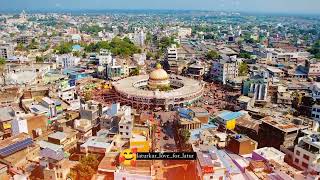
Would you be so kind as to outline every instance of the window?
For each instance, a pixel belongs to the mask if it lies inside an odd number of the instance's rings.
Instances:
[[[123,127],[124,126],[120,126],[121,130]]]
[[[300,156],[300,151],[296,151],[296,155],[299,156]]]
[[[295,161],[295,163],[299,163],[299,159],[296,158]]]
[[[129,135],[128,131],[127,133],[126,131],[126,135]]]
[[[302,165],[303,167],[308,168],[308,164],[303,162]]]
[[[320,112],[320,109],[317,109],[317,112]]]
[[[210,179],[213,179],[213,176],[210,176]]]
[[[309,160],[309,156],[305,155],[303,155],[303,158],[307,160]]]
[[[126,129],[129,129],[128,125],[127,127],[126,125]]]

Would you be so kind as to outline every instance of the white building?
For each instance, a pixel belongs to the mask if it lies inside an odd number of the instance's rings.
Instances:
[[[110,64],[112,61],[112,55],[110,51],[105,49],[101,49],[99,55],[97,55],[97,59],[99,60],[99,65],[102,66],[106,64]]]
[[[139,65],[144,65],[146,60],[146,54],[144,53],[140,53],[142,54],[134,54],[133,56],[133,60]]]
[[[241,62],[241,60],[239,60],[234,56],[230,57],[226,56],[221,56],[224,57],[217,62],[214,62],[212,66],[211,71],[212,78],[221,82],[224,84],[226,84],[227,80],[233,79],[239,76],[239,66]]]
[[[21,133],[28,133],[28,129],[27,120],[24,118],[18,117],[11,121],[13,122],[11,122],[12,134],[14,136],[19,135]]]
[[[69,68],[70,68],[74,67],[78,65],[80,61],[80,58],[76,57],[73,56],[68,54],[64,54],[64,55],[57,56],[56,60],[57,66],[64,69]]]
[[[120,111],[122,114],[121,119],[119,123],[119,133],[121,136],[121,138],[128,139],[130,139],[132,136],[133,123],[133,119],[131,115],[131,107],[129,106],[122,106],[120,110]]]
[[[133,40],[134,44],[135,44],[142,47],[145,45],[145,34],[143,30],[139,30],[141,31],[136,31],[134,34]]]
[[[319,82],[315,82],[310,88],[310,89],[312,92],[312,94],[311,94],[313,98],[317,100],[320,99],[320,83]]]
[[[170,48],[169,46],[167,49],[166,55],[166,59],[169,61],[174,61],[178,59],[178,55],[177,48],[175,44],[172,44]]]
[[[303,137],[299,138],[298,143],[294,148],[293,163],[297,166],[309,172],[314,172],[318,174],[320,173],[320,133],[315,133],[317,134],[313,134]]]
[[[13,56],[13,47],[8,43],[2,43],[4,44],[0,44],[0,58],[8,59],[9,57]]]
[[[192,29],[190,28],[179,28],[178,31],[178,37],[182,38],[186,38],[187,36],[191,36],[192,32]]]

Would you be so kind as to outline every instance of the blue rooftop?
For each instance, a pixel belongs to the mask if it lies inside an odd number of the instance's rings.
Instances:
[[[195,129],[190,131],[191,134],[190,137],[191,140],[195,140],[199,138],[200,138],[200,132],[206,129],[212,129],[218,127],[213,124],[204,124],[200,127],[202,128]]]
[[[236,119],[243,115],[243,113],[241,112],[234,112],[228,111],[224,111],[217,116],[220,117],[222,119],[227,121],[230,120]]]
[[[81,50],[81,46],[79,45],[73,45],[72,47],[73,51],[80,51]]]

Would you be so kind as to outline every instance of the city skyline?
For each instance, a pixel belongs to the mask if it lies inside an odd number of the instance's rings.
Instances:
[[[320,2],[315,0],[308,0],[304,1],[296,0],[283,0],[279,1],[273,0],[268,1],[258,0],[254,1],[242,0],[202,0],[196,1],[188,0],[184,1],[180,0],[166,0],[154,2],[146,0],[137,0],[133,2],[128,0],[109,1],[97,0],[88,1],[86,0],[81,0],[77,1],[71,0],[66,1],[60,0],[45,1],[45,2],[38,0],[30,0],[21,2],[17,0],[3,0],[1,3],[0,11],[17,11],[21,10],[46,11],[77,10],[110,10],[114,9],[127,10],[151,10],[149,9],[158,10],[198,10],[221,11],[230,11],[256,13],[269,13],[292,14],[319,14],[320,10]]]

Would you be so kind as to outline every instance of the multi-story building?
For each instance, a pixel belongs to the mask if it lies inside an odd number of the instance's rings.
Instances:
[[[49,135],[48,138],[48,142],[51,143],[58,145],[62,145],[64,151],[68,151],[72,152],[76,148],[77,140],[76,136],[78,132],[75,130],[71,129],[67,128],[69,129],[66,129],[62,132],[58,131]]]
[[[87,119],[91,121],[93,126],[95,126],[97,124],[97,120],[99,116],[99,104],[97,102],[93,101],[89,101],[84,104],[81,104],[80,107],[80,117],[83,119]]]
[[[131,115],[131,107],[129,106],[122,106],[120,110],[120,114],[119,112],[118,115],[121,116],[119,124],[119,133],[121,136],[121,138],[128,139],[130,139],[132,137],[133,121],[133,117]]]
[[[249,154],[253,152],[257,147],[258,143],[248,137],[243,135],[238,134],[233,136],[232,136],[228,138],[228,140],[227,144],[226,149],[236,154],[241,155]]]
[[[178,60],[178,55],[177,48],[175,44],[172,44],[171,46],[167,48],[166,56],[166,60],[170,61],[174,61]]]
[[[112,61],[112,55],[110,51],[105,49],[100,49],[99,56],[98,54],[96,58],[98,59],[100,67],[101,66],[102,66],[106,64],[110,64]]]
[[[294,164],[299,167],[308,172],[315,174],[320,175],[320,133],[315,133],[317,134],[313,134],[299,138],[298,143],[294,148],[293,163]]]
[[[135,44],[142,47],[145,45],[145,34],[143,30],[138,30],[140,31],[135,31],[133,39],[134,44]]]
[[[146,54],[144,53],[140,53],[142,54],[134,54],[133,56],[133,60],[139,65],[144,65],[146,60]]]
[[[92,136],[92,125],[90,120],[84,119],[76,119],[74,122],[74,129],[78,131],[77,137],[79,139],[77,140],[84,141],[90,137]]]
[[[311,112],[312,119],[316,120],[316,121],[320,122],[320,105],[316,104],[315,103],[312,107],[312,114]]]
[[[223,83],[224,84],[226,84],[229,79],[233,79],[239,76],[239,68],[240,60],[237,60],[235,56],[230,57],[224,56],[223,55],[223,59],[218,60],[220,61],[213,62],[213,63],[210,74],[214,80],[217,80]]]
[[[311,92],[311,96],[316,100],[319,100],[320,98],[320,83],[318,82],[314,82],[313,85],[312,84],[310,88],[309,88]]]
[[[307,77],[316,77],[320,75],[320,64],[319,60],[315,59],[309,59],[311,60],[306,60],[305,63],[305,67],[300,69],[301,70],[309,76]]]
[[[211,180],[209,179],[225,180],[226,178],[226,173],[225,175],[226,169],[226,168],[223,164],[216,151],[202,152],[198,151],[200,152],[197,152],[197,159],[196,163],[197,163],[196,167],[197,173],[198,178],[202,180]]]
[[[13,47],[8,43],[2,43],[4,44],[0,44],[0,57],[5,58],[3,59],[7,59],[13,55]]]
[[[277,149],[280,149],[280,147],[287,148],[293,147],[294,146],[294,142],[297,137],[299,131],[302,130],[308,129],[308,126],[302,124],[302,125],[295,124],[289,120],[281,117],[274,118],[269,116],[266,117],[260,120],[263,122],[259,125],[258,138],[258,143],[259,147],[273,147]]]
[[[256,75],[254,76],[253,76],[249,79],[244,81],[243,83],[242,92],[243,95],[251,97],[257,102],[258,101],[267,101],[268,89],[268,79],[263,77],[264,76]]]
[[[57,56],[56,61],[58,67],[64,69],[70,68],[74,67],[78,65],[80,61],[80,58],[76,57],[73,56],[68,54],[64,54],[64,55]]]

